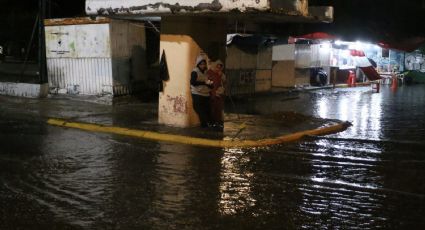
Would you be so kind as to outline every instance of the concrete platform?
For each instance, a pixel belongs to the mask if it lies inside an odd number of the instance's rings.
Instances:
[[[65,120],[52,118],[47,120],[47,124],[60,127],[77,129],[92,132],[114,134],[155,141],[200,146],[206,147],[229,148],[234,148],[238,147],[241,148],[262,147],[280,144],[285,144],[300,140],[305,137],[332,134],[346,130],[351,124],[347,122],[343,122],[308,130],[304,130],[284,135],[274,137],[250,140],[236,138],[236,135],[240,134],[242,130],[246,128],[245,121],[239,128],[235,129],[236,133],[233,137],[227,136],[223,139],[219,138],[217,139],[203,138],[173,134],[163,133],[143,130],[131,129],[122,127],[106,126],[102,126],[97,124],[89,123],[70,122]],[[262,133],[268,133],[264,129]],[[220,134],[225,134],[226,132],[220,132]]]
[[[68,98],[62,98],[54,97],[47,99],[32,99],[0,96],[0,100],[1,110],[6,113],[19,114],[20,117],[28,117],[32,119],[33,114],[43,113],[41,117],[34,118],[44,123],[51,118],[56,118],[70,122],[95,124],[100,126],[113,127],[136,130],[143,130],[165,135],[173,135],[214,140],[233,140],[237,141],[252,140],[260,140],[281,137],[290,134],[327,126],[338,125],[341,121],[317,118],[290,111],[284,111],[261,114],[241,114],[227,113],[225,119],[224,132],[218,132],[208,129],[204,129],[196,127],[192,128],[179,128],[162,125],[157,122],[157,103],[143,103],[134,101],[124,104],[120,104],[112,106],[73,100]],[[280,100],[279,97],[274,100]]]

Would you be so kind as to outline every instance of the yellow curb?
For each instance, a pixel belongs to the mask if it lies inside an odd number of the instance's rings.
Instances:
[[[358,87],[364,87],[369,86],[372,84],[369,82],[366,82],[362,83],[356,83],[356,85],[356,86],[355,86],[350,86],[347,84],[338,84],[334,86],[337,88],[357,88],[355,87],[357,86]]]
[[[297,141],[298,140],[306,136],[325,135],[340,132],[346,130],[350,125],[351,123],[345,122],[334,125],[311,130],[303,131],[278,137],[274,138],[257,140],[216,140],[186,136],[169,134],[164,134],[155,132],[123,128],[119,127],[103,126],[95,124],[70,122],[58,119],[48,119],[47,123],[51,125],[63,127],[72,128],[89,131],[116,134],[140,138],[152,140],[184,144],[209,147],[229,148],[236,147],[257,147],[273,145]]]

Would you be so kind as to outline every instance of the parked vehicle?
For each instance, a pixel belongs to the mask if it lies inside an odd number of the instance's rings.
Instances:
[[[327,83],[328,76],[326,72],[322,69],[324,68],[318,67],[320,68],[315,68],[311,69],[310,82],[311,85],[314,86],[325,86]]]

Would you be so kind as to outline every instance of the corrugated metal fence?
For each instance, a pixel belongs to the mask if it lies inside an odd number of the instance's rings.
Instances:
[[[74,94],[101,95],[113,93],[112,70],[111,58],[48,58],[47,61],[49,68],[48,73],[50,93],[58,93],[57,91],[61,89],[66,89],[67,93]]]
[[[226,90],[227,94],[234,95],[254,95],[255,93],[256,74],[256,70],[254,69],[243,69],[239,70],[226,70],[226,77],[227,79],[226,88],[230,90]]]

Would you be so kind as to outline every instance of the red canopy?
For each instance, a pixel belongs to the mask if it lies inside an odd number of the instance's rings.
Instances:
[[[386,42],[382,41],[378,43],[379,46],[383,48],[390,49],[394,49],[407,52],[412,52],[419,48],[419,47],[425,43],[425,37],[413,37],[400,42]]]
[[[294,38],[300,39],[315,40],[332,40],[336,39],[336,36],[327,33],[321,32],[314,32],[316,33],[312,33],[299,36],[295,36]]]

